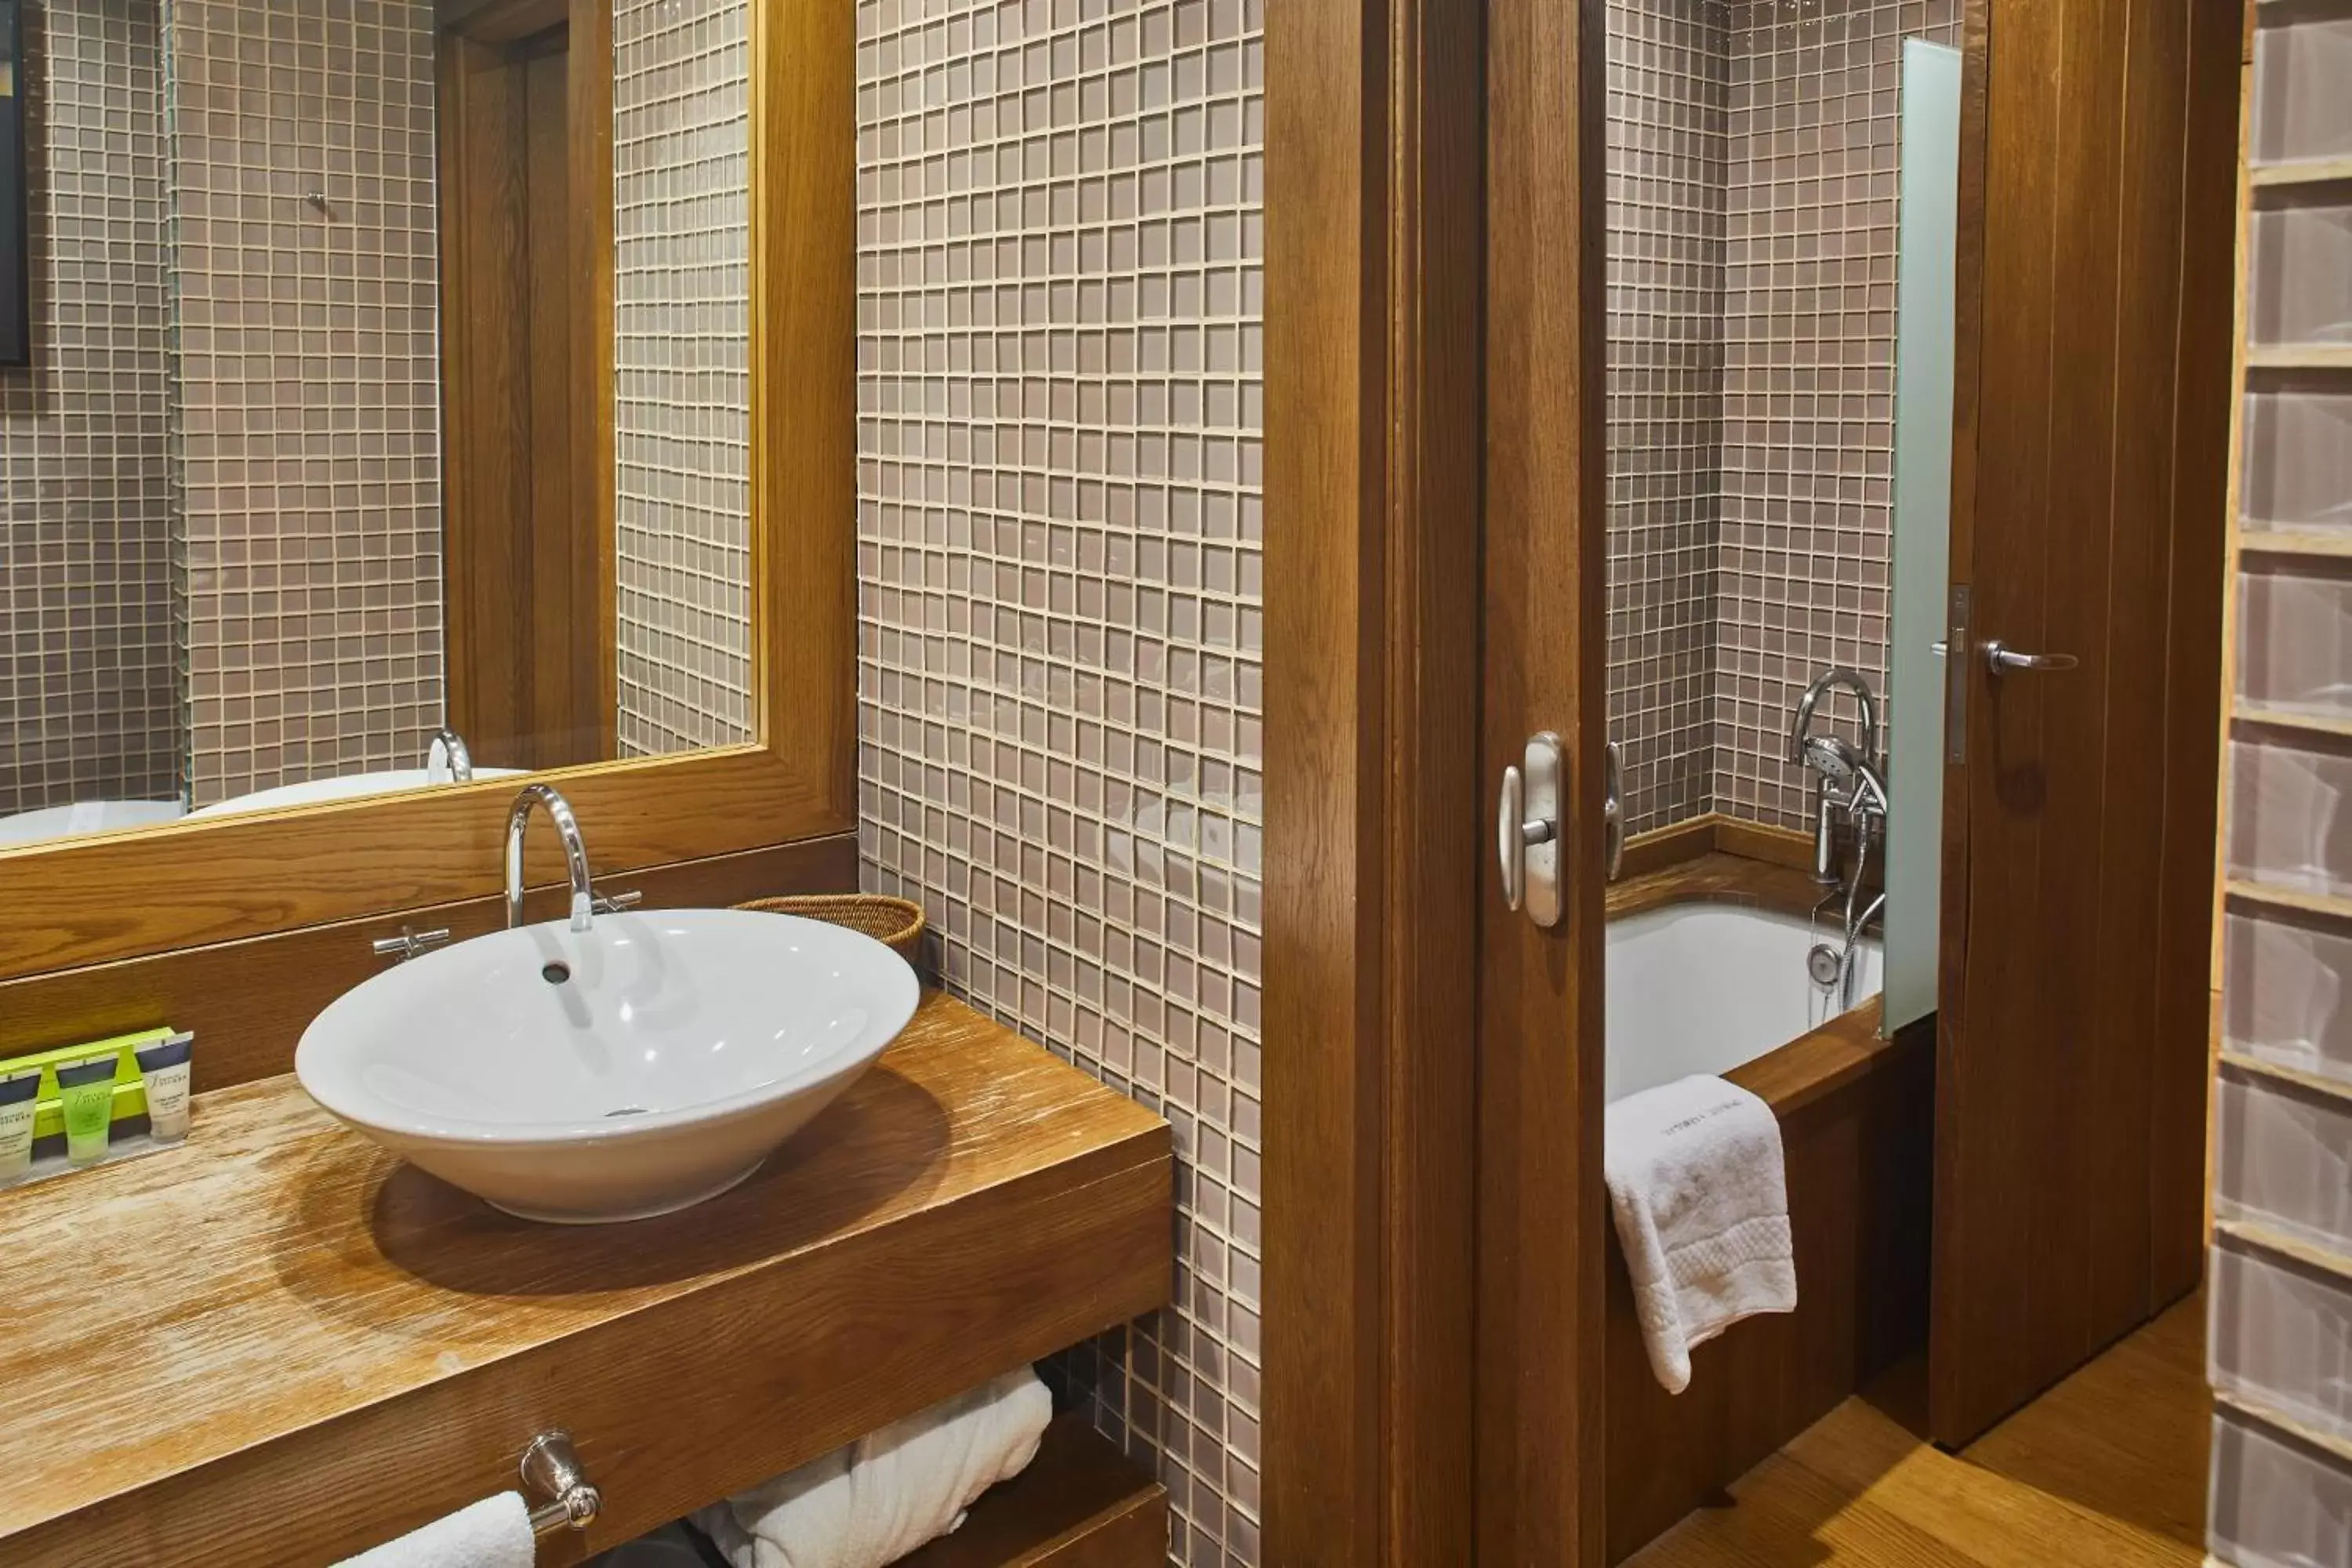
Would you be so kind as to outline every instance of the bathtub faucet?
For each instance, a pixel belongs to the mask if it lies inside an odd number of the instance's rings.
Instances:
[[[1865,677],[1850,668],[1837,667],[1823,672],[1809,685],[1797,704],[1790,733],[1789,758],[1814,774],[1813,818],[1815,834],[1814,879],[1822,886],[1833,889],[1848,879],[1841,874],[1838,851],[1841,824],[1852,824],[1858,843],[1848,891],[1849,920],[1871,837],[1883,837],[1888,808],[1875,698]],[[1859,749],[1833,733],[1814,733],[1814,718],[1822,695],[1840,686],[1853,692],[1860,709],[1861,733]]]

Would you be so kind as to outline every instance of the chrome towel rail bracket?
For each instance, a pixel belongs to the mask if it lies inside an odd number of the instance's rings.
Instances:
[[[583,1530],[595,1521],[603,1503],[599,1489],[588,1480],[567,1432],[554,1429],[536,1436],[520,1456],[519,1472],[528,1496],[551,1500],[530,1508],[529,1517],[534,1535],[544,1535],[562,1529]]]

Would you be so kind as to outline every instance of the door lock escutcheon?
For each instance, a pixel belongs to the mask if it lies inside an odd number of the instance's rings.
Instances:
[[[1497,849],[1507,905],[1514,912],[1523,908],[1536,925],[1549,929],[1559,922],[1562,910],[1560,868],[1560,805],[1564,768],[1562,743],[1557,734],[1546,731],[1528,739],[1521,763],[1505,768],[1497,813]]]

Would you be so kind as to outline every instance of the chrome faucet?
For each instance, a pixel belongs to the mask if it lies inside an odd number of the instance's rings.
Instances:
[[[1849,668],[1836,667],[1822,673],[1809,685],[1797,704],[1790,735],[1789,761],[1800,763],[1815,773],[1814,819],[1815,841],[1814,879],[1822,886],[1834,886],[1841,880],[1837,862],[1837,829],[1841,818],[1853,819],[1865,834],[1875,825],[1883,825],[1887,811],[1875,697],[1864,675]],[[1859,705],[1862,734],[1859,751],[1836,735],[1812,733],[1815,712],[1824,692],[1840,686],[1853,691]],[[1838,787],[1849,792],[1843,801],[1836,796]]]
[[[1815,881],[1828,889],[1816,912],[1843,895],[1843,943],[1836,949],[1817,945],[1809,960],[1816,981],[1836,995],[1841,1009],[1853,1005],[1854,953],[1860,934],[1884,906],[1883,892],[1864,906],[1862,896],[1873,841],[1884,842],[1890,807],[1874,696],[1864,676],[1848,668],[1835,668],[1814,679],[1799,700],[1790,731],[1790,759],[1814,773]],[[1836,686],[1853,690],[1860,709],[1862,740],[1859,749],[1833,733],[1812,733],[1814,714],[1822,693]],[[1839,864],[1840,824],[1853,825],[1854,847],[1850,866]]]
[[[473,771],[469,750],[463,737],[453,729],[444,725],[436,731],[429,741],[424,770],[429,777],[436,761],[445,761],[454,783],[472,782]]]
[[[537,782],[522,787],[510,809],[505,838],[505,890],[508,930],[523,925],[525,833],[534,806],[543,806],[557,833],[565,857],[570,884],[570,929],[576,933],[592,930],[594,901],[586,855],[575,816],[566,798],[551,785]]]

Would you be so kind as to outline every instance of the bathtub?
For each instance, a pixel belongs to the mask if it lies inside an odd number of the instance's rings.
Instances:
[[[1606,933],[1606,1099],[1612,1100],[1693,1074],[1721,1074],[1798,1039],[1844,1010],[1808,975],[1807,954],[1817,942],[1838,943],[1835,927],[1759,908],[1712,901],[1670,905],[1611,921]],[[1857,1005],[1880,993],[1882,963],[1879,942],[1868,938],[1858,943],[1853,994]]]
[[[1692,1384],[1681,1396],[1665,1394],[1649,1368],[1619,1245],[1610,1234],[1606,1314],[1606,1529],[1609,1560],[1618,1563],[1777,1449],[1872,1377],[1925,1344],[1931,1180],[1934,1045],[1929,1032],[1907,1028],[1895,1042],[1878,1038],[1881,953],[1875,941],[1859,945],[1853,1008],[1842,1011],[1809,976],[1805,958],[1820,934],[1808,919],[1747,901],[1671,901],[1611,921],[1605,943],[1606,1093],[1611,1100],[1693,1073],[1717,1073],[1761,1096],[1780,1121],[1800,1298],[1796,1312],[1744,1321],[1694,1353]],[[1784,868],[1758,880],[1786,897],[1803,898],[1807,887]]]

